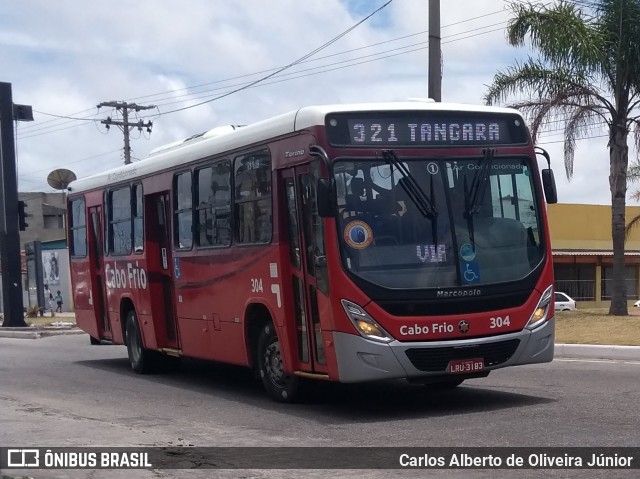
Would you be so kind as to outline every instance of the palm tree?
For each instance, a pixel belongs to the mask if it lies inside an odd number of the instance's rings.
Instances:
[[[522,46],[528,37],[538,56],[497,73],[485,96],[487,105],[502,101],[518,93],[523,93],[530,98],[512,104],[530,118],[532,135],[535,141],[541,129],[550,124],[562,126],[564,130],[564,161],[567,178],[572,179],[576,140],[587,136],[599,127],[607,126],[609,139],[610,186],[612,210],[613,279],[609,315],[627,315],[624,267],[625,215],[628,161],[628,136],[631,131],[635,132],[636,145],[640,145],[640,126],[638,112],[640,104],[640,0],[576,0],[572,2],[561,0],[553,5],[510,3],[513,14],[507,28],[508,42],[514,46]]]

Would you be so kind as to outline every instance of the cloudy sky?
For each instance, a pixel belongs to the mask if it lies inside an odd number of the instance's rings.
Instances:
[[[312,104],[401,100],[427,96],[428,20],[427,0],[393,0],[388,6],[325,49],[298,64],[258,84],[200,106],[188,107],[223,95],[266,76],[302,58],[349,29],[389,0],[187,0],[181,1],[155,0],[88,2],[80,0],[25,0],[0,3],[0,81],[12,83],[14,103],[33,105],[35,122],[18,124],[17,137],[19,191],[53,191],[46,183],[47,174],[55,168],[69,168],[80,177],[118,166],[123,162],[123,135],[116,126],[107,131],[100,121],[108,116],[117,119],[119,114],[110,107],[95,108],[104,101],[126,101],[156,108],[140,112],[136,118],[153,122],[152,133],[131,131],[132,156],[142,160],[154,148],[221,125],[249,123]],[[527,57],[528,51],[507,46],[504,30],[510,13],[504,0],[449,0],[441,2],[443,72],[442,101],[480,103],[496,71]],[[608,180],[608,154],[605,138],[579,140],[573,180],[567,181],[564,171],[560,131],[549,131],[538,142],[551,153],[561,202],[610,204]],[[592,136],[604,135],[605,131],[593,131]]]

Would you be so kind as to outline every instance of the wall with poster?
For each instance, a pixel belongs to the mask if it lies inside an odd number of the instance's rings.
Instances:
[[[43,284],[48,287],[54,296],[59,289],[63,299],[63,311],[74,311],[72,300],[69,265],[68,249],[45,249],[47,244],[43,243],[41,255],[42,257],[42,266]]]
[[[63,299],[63,312],[74,312],[74,307],[71,286],[68,248],[62,246],[66,242],[57,241],[48,243],[38,243],[38,256],[33,256],[41,265],[35,266],[36,261],[29,260],[26,250],[22,252],[25,257],[22,266],[22,281],[23,303],[24,307],[40,305],[38,294],[40,288],[43,293],[45,284],[54,296],[59,289]],[[0,314],[3,310],[2,285],[2,275],[0,271]],[[33,245],[36,243],[32,242],[25,245],[26,249],[31,246],[31,253],[35,253]],[[49,309],[45,300],[46,309]]]

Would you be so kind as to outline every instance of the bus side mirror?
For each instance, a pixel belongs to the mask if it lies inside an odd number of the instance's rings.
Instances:
[[[333,183],[332,179],[326,178],[319,178],[317,182],[316,202],[319,216],[323,218],[330,218],[335,216],[336,209]]]
[[[548,204],[553,204],[557,203],[557,193],[555,181],[553,172],[550,168],[548,169],[543,169],[541,172],[544,192],[546,200]]]

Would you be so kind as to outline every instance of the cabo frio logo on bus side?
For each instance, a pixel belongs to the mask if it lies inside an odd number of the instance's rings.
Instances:
[[[124,267],[120,266],[116,263],[111,264],[107,263],[105,267],[106,286],[110,289],[123,289],[127,288],[134,289],[147,289],[147,275],[145,270],[136,261],[134,265],[128,261]]]

